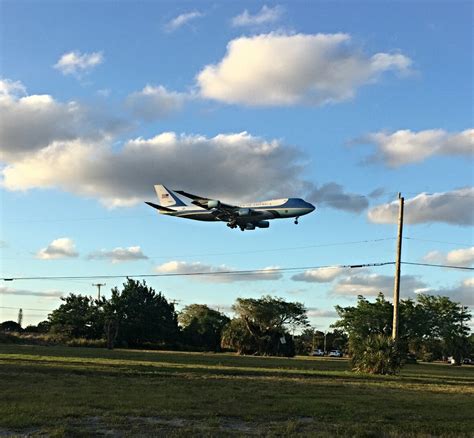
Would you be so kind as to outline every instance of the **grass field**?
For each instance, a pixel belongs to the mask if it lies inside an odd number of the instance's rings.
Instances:
[[[24,435],[39,436],[228,436],[254,435],[269,436],[388,436],[392,437],[423,436],[474,436],[474,367],[454,367],[442,364],[421,364],[405,366],[400,376],[370,376],[351,373],[347,360],[337,359],[300,357],[291,359],[251,357],[241,357],[230,354],[214,354],[120,350],[112,351],[80,348],[26,346],[0,344],[0,436]]]

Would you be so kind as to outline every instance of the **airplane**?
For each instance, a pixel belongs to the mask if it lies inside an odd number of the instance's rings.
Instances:
[[[231,205],[220,201],[199,196],[180,190],[170,190],[163,185],[154,185],[159,204],[151,202],[144,202],[148,205],[158,210],[160,214],[201,221],[219,221],[226,222],[229,228],[234,229],[238,227],[242,231],[260,228],[270,228],[269,220],[283,218],[295,218],[294,224],[298,224],[299,217],[315,211],[315,206],[299,198],[285,198],[240,205]],[[191,200],[192,205],[188,205],[175,194],[181,195]]]

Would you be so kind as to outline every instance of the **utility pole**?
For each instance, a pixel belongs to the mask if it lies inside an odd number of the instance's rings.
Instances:
[[[102,283],[98,283],[96,284],[92,284],[92,286],[96,286],[98,289],[98,299],[99,301],[101,296],[100,294],[101,288],[102,286],[106,286],[106,284],[105,283],[101,284]]]
[[[395,277],[394,282],[393,305],[393,316],[392,335],[392,339],[397,342],[398,338],[399,314],[399,303],[400,281],[401,252],[402,248],[403,217],[404,209],[404,199],[401,195],[401,193],[398,194],[399,200],[399,208],[398,227],[397,250],[396,258]]]

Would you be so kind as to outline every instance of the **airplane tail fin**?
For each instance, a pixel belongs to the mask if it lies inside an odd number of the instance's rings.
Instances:
[[[158,205],[164,207],[181,207],[186,205],[174,192],[168,189],[163,185],[156,185],[154,186],[158,199]]]

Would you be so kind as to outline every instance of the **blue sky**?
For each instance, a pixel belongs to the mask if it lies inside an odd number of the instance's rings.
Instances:
[[[394,261],[397,192],[406,198],[404,261],[473,266],[473,116],[472,3],[466,2],[191,2],[96,2],[1,1],[0,99],[1,277],[116,275],[339,265]],[[227,312],[236,297],[269,294],[306,303],[314,326],[325,329],[334,319],[334,304],[351,305],[359,294],[392,293],[393,266],[359,270],[313,270],[249,278],[149,278],[148,283],[180,304],[207,303]],[[153,199],[155,183],[233,202],[283,197],[303,197],[317,205],[316,213],[303,217],[297,227],[290,221],[272,221],[270,229],[241,233],[224,226],[159,216],[142,202]],[[107,282],[105,294],[122,279],[92,280],[17,281],[0,284],[0,320],[15,319],[19,306],[25,309],[24,323],[37,323],[61,302],[58,296],[72,293],[95,294],[94,282]],[[474,284],[469,271],[404,266],[402,270],[402,296],[414,296],[415,291],[445,294],[467,305],[473,305]]]

